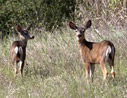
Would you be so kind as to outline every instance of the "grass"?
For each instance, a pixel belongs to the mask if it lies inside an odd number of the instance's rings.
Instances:
[[[125,31],[118,33],[120,31],[111,31],[110,34],[113,33],[112,36],[108,35],[108,34],[105,36],[99,32],[96,34],[93,29],[92,31],[93,32],[88,34],[89,31],[86,32],[86,36],[88,40],[96,41],[100,41],[102,40],[100,36],[102,36],[106,39],[110,40],[115,44],[116,50],[115,66],[116,76],[115,80],[113,81],[110,74],[104,84],[102,81],[103,81],[103,77],[102,72],[99,65],[96,65],[95,72],[94,82],[87,85],[86,83],[84,67],[83,63],[81,61],[78,48],[77,49],[77,44],[76,37],[72,32],[71,30],[63,30],[63,33],[57,32],[53,34],[46,32],[45,33],[41,32],[41,34],[36,34],[33,32],[35,36],[35,39],[33,40],[28,41],[27,52],[26,63],[24,69],[24,76],[22,79],[19,74],[15,80],[14,78],[14,74],[11,61],[10,60],[9,53],[9,49],[13,41],[17,40],[19,38],[15,37],[11,37],[5,41],[1,42],[0,43],[0,98],[126,98],[127,96],[127,79],[126,70],[127,72],[126,57],[127,59],[126,50],[127,44],[125,43],[127,40],[127,35]],[[92,38],[91,35],[95,35]],[[109,67],[107,67],[109,73]],[[99,36],[98,36],[99,33],[101,35]]]

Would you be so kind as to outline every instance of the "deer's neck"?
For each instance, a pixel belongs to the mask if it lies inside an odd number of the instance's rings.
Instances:
[[[81,47],[86,45],[87,41],[85,38],[84,34],[78,41],[78,47],[81,48]]]
[[[22,42],[24,47],[28,46],[27,45],[27,40],[22,38],[20,38],[21,43]]]

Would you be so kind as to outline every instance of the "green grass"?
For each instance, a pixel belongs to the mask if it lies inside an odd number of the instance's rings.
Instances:
[[[80,58],[79,51],[77,45],[76,37],[72,32],[71,30],[65,30],[63,34],[56,32],[56,34],[51,34],[47,32],[40,34],[35,34],[35,39],[28,42],[27,51],[26,63],[24,69],[24,76],[22,79],[18,73],[18,75],[16,79],[14,79],[14,74],[11,61],[10,60],[9,53],[9,49],[13,41],[19,39],[15,37],[11,37],[4,42],[0,42],[0,98],[126,98],[127,96],[127,84],[126,86],[127,80],[127,68],[127,64],[126,57],[127,59],[126,50],[127,44],[125,43],[127,40],[127,36],[123,36],[123,35],[118,33],[117,32],[115,36],[104,36],[105,39],[109,39],[110,40],[114,43],[116,48],[115,67],[116,77],[114,81],[112,79],[110,73],[106,81],[103,84],[103,77],[102,72],[99,65],[96,65],[95,72],[94,82],[92,84],[90,80],[90,82],[88,86],[86,83],[84,66]],[[88,32],[86,35],[88,40],[97,41],[104,40],[102,39],[98,38],[98,34],[97,36],[95,32],[92,32],[93,36],[95,34],[94,38],[89,37]],[[107,65],[108,72],[110,71],[108,66]],[[118,31],[114,31],[113,35]],[[116,36],[120,39],[115,38]]]

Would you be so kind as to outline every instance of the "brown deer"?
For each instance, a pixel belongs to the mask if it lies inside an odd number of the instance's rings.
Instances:
[[[10,55],[13,65],[15,73],[14,77],[16,77],[16,76],[18,72],[18,68],[19,70],[21,75],[23,76],[23,70],[26,56],[26,52],[27,40],[30,39],[34,39],[34,36],[31,36],[29,32],[31,25],[26,28],[28,29],[23,30],[21,26],[19,24],[17,27],[17,30],[20,34],[20,41],[14,41],[10,49]],[[19,62],[19,66],[18,64]]]
[[[92,78],[92,82],[93,82],[93,78],[94,74],[95,64],[100,64],[101,69],[102,69],[104,81],[106,79],[107,73],[106,66],[106,62],[108,62],[111,70],[111,72],[113,79],[115,78],[114,65],[115,48],[112,42],[111,42],[107,40],[105,40],[99,43],[94,42],[90,42],[86,40],[84,33],[92,24],[91,20],[90,20],[86,23],[85,27],[77,27],[73,22],[69,22],[69,24],[70,28],[76,31],[76,35],[78,40],[78,46],[80,53],[81,58],[85,66],[85,69],[87,81],[88,84],[89,73],[91,78]]]

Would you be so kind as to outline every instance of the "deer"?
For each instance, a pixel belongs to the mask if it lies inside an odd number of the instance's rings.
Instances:
[[[20,36],[20,40],[18,41],[14,41],[11,46],[10,48],[10,52],[8,53],[10,53],[10,57],[13,64],[14,72],[14,76],[15,78],[18,72],[19,70],[21,75],[23,78],[23,70],[26,57],[26,53],[27,41],[30,39],[34,39],[34,37],[32,34],[31,36],[29,31],[30,29],[32,24],[31,24],[25,29],[21,29],[23,28],[19,25],[17,25],[17,31],[19,32]]]
[[[108,41],[109,40],[104,40],[100,42],[96,43],[98,42],[91,42],[86,40],[85,35],[86,34],[84,34],[87,29],[91,27],[92,23],[92,21],[90,20],[88,20],[85,26],[86,27],[79,27],[74,23],[70,21],[69,23],[69,27],[76,32],[76,34],[75,32],[78,42],[78,46],[82,62],[84,63],[86,77],[87,83],[88,85],[89,79],[89,75],[92,80],[93,83],[94,72],[95,70],[95,64],[100,64],[101,69],[103,73],[103,78],[105,81],[108,74],[106,68],[106,63],[108,63],[110,67],[111,74],[113,79],[115,78],[114,63],[115,52],[115,48],[112,42]]]

